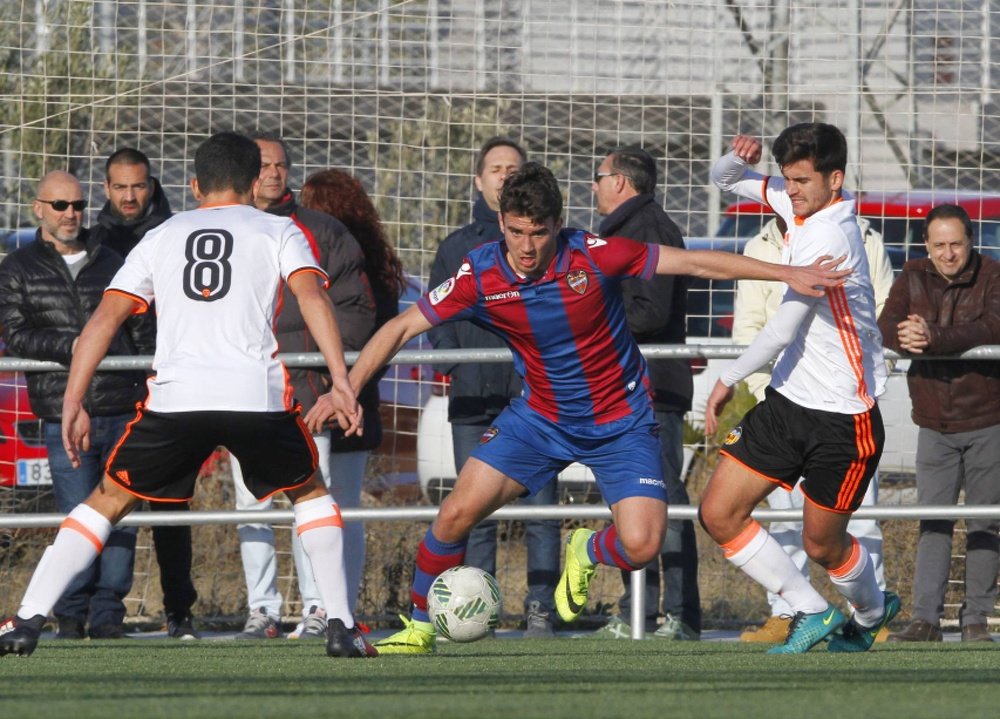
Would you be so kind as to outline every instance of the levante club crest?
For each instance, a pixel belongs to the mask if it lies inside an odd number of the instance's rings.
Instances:
[[[588,287],[589,281],[587,273],[582,270],[575,270],[568,273],[567,278],[568,284],[571,289],[581,295],[585,293]]]

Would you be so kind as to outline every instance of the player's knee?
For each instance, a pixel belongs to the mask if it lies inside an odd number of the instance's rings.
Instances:
[[[698,517],[702,527],[718,544],[729,540],[734,532],[733,516],[715,503],[708,499],[699,506]]]
[[[434,529],[435,536],[442,541],[457,541],[467,536],[479,521],[479,514],[465,502],[455,499],[454,495],[450,495],[442,503],[435,518]]]

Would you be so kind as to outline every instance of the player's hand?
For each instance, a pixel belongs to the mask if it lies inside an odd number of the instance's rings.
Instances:
[[[79,468],[81,464],[80,457],[80,452],[90,451],[90,417],[80,402],[69,402],[64,400],[62,415],[62,435],[63,445],[71,464],[75,468]]]
[[[760,160],[762,156],[762,144],[757,138],[747,135],[740,134],[733,138],[731,145],[733,153],[749,165],[756,165]]]
[[[789,273],[785,281],[792,290],[805,296],[820,297],[824,295],[827,288],[841,286],[852,271],[848,269],[841,270],[835,269],[847,257],[843,255],[835,259],[828,256],[822,256],[807,267],[788,267]]]
[[[714,435],[718,428],[718,418],[726,405],[732,398],[736,388],[727,386],[720,380],[717,381],[706,403],[705,416],[705,430],[706,438]]]
[[[319,396],[314,405],[305,416],[304,421],[308,429],[314,434],[324,431],[329,423],[335,422],[345,432],[345,436],[363,435],[363,411],[357,401],[356,396],[349,382],[346,378],[334,380],[328,393]]]

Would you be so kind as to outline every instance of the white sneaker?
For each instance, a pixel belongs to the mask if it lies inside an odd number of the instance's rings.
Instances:
[[[305,639],[326,638],[327,626],[327,617],[325,609],[315,606],[311,606],[306,616],[297,625],[293,631],[287,635],[287,639]]]
[[[265,608],[261,607],[250,614],[241,633],[237,635],[237,639],[273,639],[281,636],[282,632],[277,618],[268,615]]]

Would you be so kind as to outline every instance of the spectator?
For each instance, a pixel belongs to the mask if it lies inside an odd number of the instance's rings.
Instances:
[[[733,323],[733,341],[737,344],[749,345],[780,306],[785,287],[781,284],[741,279],[737,284]],[[858,218],[875,296],[876,312],[881,312],[892,283],[892,268],[880,234],[872,228],[867,220]],[[767,596],[772,614],[762,627],[745,630],[740,637],[741,641],[775,643],[784,641],[793,615],[790,604],[778,595],[768,591]],[[775,217],[762,228],[761,232],[747,243],[743,254],[765,261],[780,263],[787,229],[782,218]],[[882,533],[877,520],[852,518],[847,529],[860,543],[870,555],[879,587],[885,589],[882,553]],[[809,577],[808,558],[803,547],[801,522],[771,522],[769,530],[805,577]],[[767,502],[772,509],[803,509],[804,496],[797,483],[791,491],[776,491],[767,496]],[[770,371],[752,373],[745,381],[758,401],[762,401],[771,378]],[[877,504],[878,488],[878,474],[876,470],[862,501],[862,507]]]
[[[377,212],[360,182],[349,174],[339,170],[329,169],[310,175],[299,194],[301,207],[330,215],[344,224],[360,246],[364,257],[364,274],[370,283],[375,305],[375,330],[398,313],[398,303],[405,280],[402,265],[386,238]],[[360,507],[366,461],[370,453],[379,446],[382,435],[377,378],[359,391],[359,399],[364,411],[364,432],[362,436],[346,437],[336,425],[331,429],[329,489],[341,507]],[[366,553],[365,528],[362,522],[347,522],[344,527],[346,568],[349,598],[352,609],[355,605],[364,571]],[[293,534],[293,547],[303,600],[310,596],[309,567]],[[346,350],[361,350],[361,345],[355,346],[356,335],[342,328]]]
[[[104,187],[107,201],[98,216],[97,226],[90,233],[103,245],[126,257],[148,231],[159,225],[171,216],[169,203],[158,181],[152,176],[150,162],[145,154],[133,148],[123,148],[114,152],[107,160]],[[180,639],[194,639],[199,637],[193,622],[192,608],[198,596],[191,577],[192,555],[192,535],[190,526],[154,526],[151,531],[158,564],[168,636]],[[167,503],[149,502],[152,511],[189,511],[189,502]],[[151,312],[149,322],[156,322]]]
[[[972,246],[973,231],[968,213],[958,205],[939,205],[927,215],[923,234],[929,257],[908,261],[893,285],[879,323],[887,347],[914,356],[907,375],[914,423],[919,427],[916,462],[917,500],[920,505],[954,505],[964,487],[966,505],[1000,505],[1000,482],[996,474],[1000,459],[1000,366],[995,361],[919,360],[920,354],[955,355],[976,346],[1000,344],[1000,264],[978,253]],[[921,520],[916,555],[912,620],[904,630],[890,635],[888,641],[942,641],[940,623],[950,567],[954,520]],[[966,519],[965,598],[960,611],[962,641],[992,641],[987,622],[996,610],[998,561],[998,521],[994,519]]]
[[[609,153],[597,169],[592,186],[598,213],[604,217],[599,229],[601,237],[620,236],[642,241],[683,248],[684,243],[679,229],[654,198],[657,174],[654,159],[641,148],[627,147]],[[690,521],[668,521],[666,537],[659,559],[646,567],[646,629],[661,639],[696,640],[700,638],[701,620],[700,598],[697,578],[698,562],[694,524]],[[654,416],[660,429],[661,453],[669,503],[674,506],[691,504],[682,479],[684,414],[691,408],[693,385],[690,364],[686,359],[647,360],[653,395]],[[685,344],[687,278],[659,274],[649,281],[629,279],[621,284],[629,329],[639,344]],[[621,617],[614,617],[594,635],[629,639],[631,618],[631,572],[621,572],[626,591],[619,602]],[[663,626],[655,627],[660,591],[661,566],[664,585],[662,598]]]
[[[42,178],[32,209],[40,224],[35,240],[9,254],[0,265],[0,322],[9,355],[70,365],[79,335],[123,261],[117,253],[100,245],[82,225],[86,204],[79,181],[69,173],[54,170]],[[67,371],[26,372],[28,394],[33,413],[41,418],[58,511],[67,513],[84,500],[101,481],[107,459],[145,394],[145,372],[98,372],[87,398],[87,409],[93,418],[89,450],[81,452],[79,467],[73,467],[63,447],[61,425],[64,392],[68,377]],[[136,528],[117,528],[109,534],[103,553],[67,586],[52,609],[57,621],[57,637],[71,639],[124,637],[125,599],[132,586]],[[155,340],[152,326],[141,317],[132,317],[114,336],[109,353],[113,355],[152,354]]]
[[[455,465],[460,470],[493,422],[511,400],[521,394],[521,382],[510,363],[466,363],[437,365],[436,370],[450,378],[448,394],[448,417],[451,424]],[[503,237],[498,221],[499,195],[505,179],[526,161],[525,151],[512,139],[494,136],[483,144],[477,156],[474,181],[479,194],[473,207],[473,222],[451,233],[439,245],[429,276],[429,287],[437,287],[456,274],[468,252],[485,243],[497,241]],[[527,638],[552,636],[553,591],[559,578],[560,523],[556,520],[536,520],[524,522],[527,554],[527,591],[524,601]],[[442,324],[429,332],[429,338],[436,349],[500,348],[506,345],[500,338],[468,321]],[[478,524],[470,535],[464,563],[496,576],[497,521],[487,520]],[[523,504],[550,505],[558,502],[557,484],[554,478]]]
[[[115,524],[144,497],[169,502],[191,498],[200,467],[220,444],[245,461],[247,487],[260,499],[282,490],[293,503],[295,523],[330,615],[326,635],[326,652],[329,657],[358,658],[377,656],[349,612],[343,563],[342,522],[338,507],[318,477],[316,446],[304,430],[273,331],[283,284],[289,286],[331,374],[331,390],[323,403],[350,434],[360,429],[361,412],[348,377],[324,271],[317,264],[304,233],[288,219],[268,215],[251,206],[261,167],[261,152],[250,138],[226,132],[211,136],[195,153],[193,189],[199,209],[179,214],[149,233],[128,257],[80,335],[63,396],[62,438],[70,464],[77,467],[95,429],[84,404],[91,392],[96,370],[123,323],[158,300],[157,346],[148,395],[110,455],[100,486],[69,514],[36,568],[15,616],[5,622],[0,637],[0,654],[30,655],[36,649],[45,617],[70,582],[100,555]]]
[[[254,201],[258,209],[292,220],[308,238],[317,262],[329,277],[328,293],[334,305],[343,345],[346,350],[359,350],[375,330],[375,303],[364,270],[364,255],[356,240],[340,221],[328,215],[299,206],[287,184],[290,165],[284,143],[279,137],[261,136],[254,140],[261,151],[261,171]],[[249,614],[241,638],[279,638],[283,599],[277,587],[277,567],[274,532],[270,524],[238,524],[240,547],[248,593]],[[370,424],[377,421],[377,405],[373,410],[372,390],[366,387],[365,434],[342,443],[331,466],[331,429],[314,435],[323,481],[340,503],[331,474],[337,474],[337,485],[361,487],[368,453],[368,431],[378,431]],[[295,551],[303,613],[301,624],[289,635],[293,638],[322,638],[326,631],[326,612],[308,563],[299,546]],[[280,352],[308,352],[317,350],[300,311],[286,285],[276,331]],[[288,369],[296,399],[307,412],[319,394],[328,390],[328,375],[319,369]],[[348,604],[353,614],[363,564],[356,563],[363,552],[363,537],[358,547],[356,523],[348,523],[344,531],[348,586]],[[245,486],[243,469],[234,457],[231,464],[237,492],[237,510],[263,510],[271,508],[273,499],[258,500]],[[377,404],[377,389],[373,401]]]

